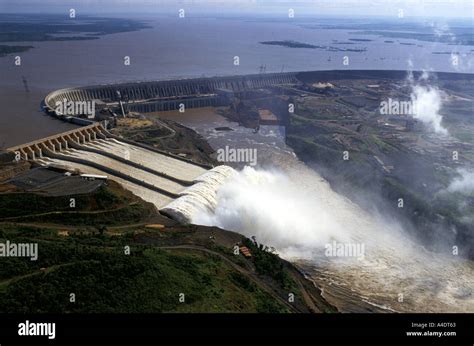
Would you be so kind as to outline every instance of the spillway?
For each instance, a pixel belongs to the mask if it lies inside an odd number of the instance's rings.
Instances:
[[[159,176],[126,164],[103,155],[85,151],[73,149],[62,151],[61,154],[67,157],[71,157],[93,162],[112,169],[121,172],[152,185],[156,187],[161,188],[169,192],[177,194],[185,189],[186,187],[175,182]]]
[[[266,170],[247,167],[229,178],[217,194],[217,207],[210,211],[205,210],[192,218],[192,223],[218,227],[240,233],[249,238],[255,236],[259,243],[275,247],[282,258],[295,262],[323,290],[322,296],[342,312],[394,311],[404,312],[474,312],[474,264],[448,252],[435,253],[428,250],[408,233],[396,221],[373,210],[364,210],[345,197],[335,192],[321,176],[297,161],[290,159],[280,165],[285,168],[278,170]],[[364,246],[360,254],[330,251],[336,249],[336,245]],[[185,216],[189,206],[183,203],[189,200],[180,198],[170,204],[182,207]]]
[[[195,184],[186,188],[180,185],[128,166],[118,161],[112,160],[104,156],[93,153],[72,149],[61,152],[66,157],[72,157],[87,161],[91,161],[108,167],[121,172],[125,172],[141,179],[148,179],[147,182],[166,189],[175,193],[179,193],[179,198],[175,199],[155,191],[151,190],[122,178],[88,165],[54,158],[43,158],[37,161],[44,165],[52,164],[66,168],[70,170],[78,170],[84,173],[102,175],[106,175],[111,179],[119,183],[127,189],[143,199],[154,204],[162,213],[182,223],[188,223],[192,221],[193,217],[197,212],[205,210],[209,211],[213,211],[217,205],[217,193],[219,189],[225,182],[230,177],[237,172],[233,168],[226,166],[220,166],[216,167],[194,179]]]
[[[189,181],[193,181],[197,177],[205,173],[207,170],[201,167],[184,162],[174,158],[163,155],[158,155],[154,152],[143,148],[125,143],[112,138],[107,138],[85,144],[85,146],[101,150],[112,153],[120,157],[123,157],[138,164],[142,165],[171,176],[177,176],[181,179]]]
[[[133,142],[122,142],[99,127],[90,129],[98,132],[92,136],[90,132],[69,133],[65,135],[25,144],[11,149],[23,153],[25,159],[33,158],[37,162],[43,165],[52,165],[61,167],[71,171],[76,170],[83,173],[105,175],[117,182],[143,199],[154,204],[163,213],[180,222],[189,223],[196,212],[200,210],[213,210],[217,203],[216,195],[219,188],[235,171],[231,168],[226,166],[219,166],[209,170],[200,165],[167,153],[163,153],[139,144],[133,145]]]
[[[54,164],[52,165],[63,167],[69,170],[78,170],[84,173],[93,174],[103,175],[107,175],[111,179],[119,183],[125,188],[141,198],[146,201],[154,204],[158,209],[168,204],[174,200],[170,197],[148,189],[142,186],[138,185],[126,180],[121,178],[92,167],[74,162],[51,158],[44,158],[37,161],[44,165]]]
[[[196,179],[195,178],[196,184],[186,189],[180,194],[181,196],[160,210],[163,213],[183,223],[190,223],[197,212],[205,210],[211,212],[217,207],[217,193],[219,189],[236,171],[232,168],[228,166],[218,166],[205,173]]]

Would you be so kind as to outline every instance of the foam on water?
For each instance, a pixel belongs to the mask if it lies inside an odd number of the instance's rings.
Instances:
[[[188,223],[192,221],[195,216],[202,211],[211,212],[217,207],[217,192],[222,185],[232,176],[237,172],[231,167],[222,165],[214,168],[195,179],[195,184],[181,192],[180,197],[161,209],[160,211],[168,215],[174,219],[184,223]]]
[[[154,203],[164,213],[181,222],[215,226],[238,232],[248,237],[255,236],[258,242],[275,247],[281,256],[298,264],[324,291],[327,299],[344,311],[358,310],[347,306],[347,302],[359,301],[378,309],[390,311],[423,312],[474,312],[474,267],[471,261],[459,259],[451,254],[435,253],[428,251],[409,236],[398,223],[374,212],[370,213],[333,191],[326,180],[300,163],[286,161],[287,165],[279,170],[264,170],[247,167],[238,172],[227,166],[219,166],[193,179],[196,184],[179,192],[180,197],[174,200],[118,178],[114,178],[139,196]],[[364,257],[326,256],[326,246],[332,242],[364,245]],[[65,164],[89,173],[102,173],[90,167],[53,159],[45,159],[50,162]],[[116,141],[99,141],[95,146],[117,150]],[[79,151],[69,150],[66,154],[76,156]]]
[[[340,300],[365,302],[378,309],[401,311],[437,312],[474,312],[474,270],[472,262],[459,259],[449,253],[435,253],[428,251],[409,236],[398,223],[374,212],[369,213],[332,190],[329,184],[316,173],[304,167],[295,165],[285,172],[257,170],[249,167],[229,177],[216,194],[215,208],[198,209],[192,218],[193,223],[219,227],[238,232],[248,237],[255,236],[258,242],[275,247],[282,257],[301,264],[320,286],[337,293],[332,303],[344,305]],[[364,244],[364,255],[360,257],[342,256],[330,256],[326,253],[327,245],[333,243]]]

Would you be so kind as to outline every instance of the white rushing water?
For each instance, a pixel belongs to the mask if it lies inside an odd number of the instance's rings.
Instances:
[[[78,170],[83,173],[106,175],[145,200],[152,203],[159,209],[174,219],[185,223],[191,221],[193,215],[199,210],[214,210],[217,205],[217,192],[227,179],[237,173],[233,168],[226,166],[218,166],[208,171],[201,167],[112,139],[92,141],[84,146],[108,152],[134,162],[181,179],[187,179],[195,184],[186,188],[182,185],[166,178],[140,169],[100,154],[70,148],[61,152],[62,156],[80,159],[107,167],[154,186],[179,195],[180,197],[175,200],[169,197],[147,188],[88,165],[58,159],[44,158],[38,162],[45,165],[50,164],[58,165],[70,170]]]
[[[474,312],[474,270],[472,262],[463,260],[449,253],[436,254],[426,250],[409,236],[395,220],[390,220],[381,213],[368,212],[332,190],[328,182],[297,159],[293,151],[286,145],[283,131],[269,133],[262,131],[256,134],[252,131],[217,118],[199,118],[199,114],[192,113],[188,119],[179,119],[186,125],[192,127],[207,139],[214,148],[221,148],[227,145],[234,146],[238,143],[258,150],[259,169],[246,168],[229,176],[217,192],[211,190],[202,202],[195,199],[179,199],[171,205],[184,212],[178,215],[186,222],[214,226],[238,232],[248,237],[255,236],[259,243],[275,247],[280,255],[298,265],[323,291],[324,297],[342,311],[459,312]],[[363,246],[363,256],[326,256],[326,246],[334,243]],[[234,131],[216,133],[213,129],[218,126],[230,126]]]
[[[236,174],[235,170],[228,166],[217,166],[199,177],[195,179],[196,183],[182,192],[180,197],[172,202],[160,211],[183,223],[188,223],[192,221],[194,216],[202,211],[212,212],[217,206],[217,192],[222,185],[231,177]]]
[[[334,192],[326,181],[303,165],[296,165],[285,171],[256,170],[248,166],[240,172],[229,176],[216,195],[215,208],[193,209],[192,222],[197,224],[212,225],[238,232],[248,237],[255,236],[258,242],[276,248],[281,256],[299,264],[327,293],[327,299],[342,310],[351,311],[346,305],[348,300],[358,300],[376,308],[389,311],[450,312],[474,312],[474,270],[472,262],[464,261],[450,254],[436,254],[428,251],[411,239],[395,221],[386,219],[381,215],[366,212],[346,198]],[[360,253],[328,252],[328,248],[338,244],[359,246]]]

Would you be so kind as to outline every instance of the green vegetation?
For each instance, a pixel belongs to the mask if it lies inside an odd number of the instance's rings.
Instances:
[[[88,225],[107,224],[112,225],[137,222],[155,212],[154,206],[149,203],[143,201],[121,187],[113,181],[109,181],[108,186],[102,186],[91,194],[63,196],[54,197],[31,193],[8,193],[0,194],[0,221],[5,220],[21,222],[55,223],[69,225]],[[71,197],[75,200],[75,206],[71,208]]]
[[[0,257],[0,311],[14,313],[51,313],[208,312],[242,312],[281,313],[310,311],[305,301],[297,299],[303,296],[291,272],[295,269],[275,255],[245,240],[253,255],[251,259],[234,255],[231,249],[245,238],[237,234],[210,227],[191,225],[178,225],[156,213],[156,209],[110,180],[107,184],[90,193],[76,196],[76,212],[69,211],[69,196],[55,197],[30,193],[0,193],[0,205],[3,218],[14,214],[17,218],[0,221],[0,243],[33,243],[38,245],[38,259],[34,261],[23,257]],[[288,291],[294,293],[297,298],[293,305],[287,302]],[[321,311],[331,311],[330,306],[321,299]],[[71,292],[75,294],[75,302],[70,301]],[[179,300],[180,294],[184,294],[184,302]],[[312,292],[312,296],[320,297],[317,292]]]
[[[319,163],[327,165],[332,166],[336,163],[333,157],[341,156],[341,152],[324,146],[319,144],[315,143],[313,139],[301,137],[290,133],[287,137],[287,142],[298,154],[301,158],[310,160],[314,160]]]
[[[192,161],[208,165],[216,165],[218,162],[210,157],[214,150],[205,140],[192,129],[185,127],[174,121],[160,118],[152,115],[147,115],[146,120],[132,119],[122,120],[118,122],[118,126],[113,129],[112,133],[127,139],[142,143],[170,153],[179,154],[186,154],[186,158]]]
[[[275,254],[266,250],[262,244],[257,245],[247,238],[245,238],[243,242],[245,246],[249,248],[253,255],[253,262],[255,266],[257,273],[263,275],[267,275],[274,279],[283,289],[288,289],[295,288],[296,286],[295,282],[292,280],[286,271],[284,266],[284,262]]]
[[[377,146],[379,150],[385,153],[388,153],[390,150],[390,145],[379,137],[378,135],[373,134],[370,136],[370,140]]]
[[[474,41],[470,29],[460,28],[451,28],[451,32],[440,35],[436,33],[416,32],[406,32],[400,31],[396,32],[383,30],[371,30],[363,31],[351,32],[351,34],[365,35],[375,35],[386,38],[392,38],[407,39],[423,41],[430,42],[437,42],[451,44],[455,43],[457,45],[474,45]],[[455,36],[453,36],[453,31],[457,32]],[[406,43],[400,43],[403,44],[408,44]]]
[[[335,80],[336,91],[344,90],[344,97],[328,95],[324,97],[308,95],[297,99],[297,114],[291,114],[286,140],[301,160],[318,169],[337,191],[345,194],[356,202],[360,199],[360,191],[372,196],[385,206],[405,224],[407,229],[412,229],[415,235],[430,244],[438,243],[440,239],[467,245],[472,237],[472,208],[467,207],[472,201],[472,197],[442,193],[453,179],[453,168],[445,158],[451,154],[451,149],[441,144],[434,150],[437,144],[431,136],[421,131],[420,127],[399,128],[383,126],[379,118],[369,107],[374,98],[381,98],[386,91],[375,93],[372,89],[369,93],[356,82]],[[444,121],[451,135],[472,144],[472,125],[470,92],[473,83],[461,78],[439,82],[460,96],[443,106]],[[473,156],[471,149],[462,150],[462,162],[468,162]],[[403,197],[404,207],[399,209],[396,202]],[[348,152],[350,157],[347,161],[342,159],[344,150]],[[367,84],[377,84],[377,81],[366,81]],[[454,236],[449,230],[457,231]],[[307,85],[315,82],[308,80]]]
[[[292,48],[309,48],[311,49],[320,48],[320,46],[313,45],[290,40],[287,40],[283,41],[266,41],[260,42],[261,44],[268,45],[275,45],[287,47]]]
[[[464,131],[461,130],[457,131],[451,131],[449,132],[453,134],[452,135],[461,141],[468,143],[473,143],[474,141],[474,134],[470,131]]]
[[[16,53],[20,53],[28,50],[30,49],[34,47],[32,46],[19,46],[15,45],[15,46],[4,45],[0,45],[0,57],[5,56],[9,54]]]
[[[108,209],[117,207],[118,198],[109,191],[106,187],[102,186],[96,192],[91,195],[75,195],[54,197],[31,193],[13,193],[0,195],[0,218],[13,217],[31,214],[31,209],[24,207],[34,205],[34,214],[38,214],[46,212],[71,210],[70,203],[70,199],[73,198],[77,201],[74,210],[83,211],[94,209]]]
[[[53,41],[65,41],[94,40],[103,35],[141,30],[150,27],[143,22],[135,20],[127,19],[92,17],[82,15],[76,18],[70,18],[62,15],[42,14],[24,14],[20,16],[16,14],[0,14],[0,42],[30,42]],[[32,46],[0,45],[0,56],[12,53],[22,52],[32,48]]]
[[[106,312],[288,312],[287,308],[261,289],[245,276],[235,271],[219,257],[199,251],[179,250],[161,250],[151,246],[135,244],[131,237],[87,236],[72,235],[68,237],[58,237],[53,231],[11,227],[4,228],[0,238],[8,237],[9,241],[22,242],[39,242],[39,255],[38,261],[21,258],[1,258],[2,264],[0,268],[0,311],[21,313]],[[75,293],[76,303],[70,303],[70,293]],[[185,302],[179,302],[179,293],[185,293]],[[131,248],[130,255],[125,254],[124,248],[128,244]]]
[[[340,48],[332,46],[322,46],[309,44],[295,41],[291,40],[284,40],[282,41],[264,41],[260,42],[260,44],[281,46],[291,48],[296,48],[319,49],[323,49],[327,51],[342,51],[359,52],[363,52],[367,50],[365,48],[359,49]]]

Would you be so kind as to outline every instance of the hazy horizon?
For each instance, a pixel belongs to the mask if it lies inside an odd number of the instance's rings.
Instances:
[[[0,7],[0,13],[66,13],[70,8],[74,8],[77,12],[85,14],[125,14],[129,15],[158,14],[170,14],[175,13],[182,8],[186,10],[188,15],[212,15],[261,17],[262,16],[287,16],[289,9],[293,9],[295,14],[294,19],[305,17],[351,17],[355,18],[368,17],[378,17],[399,18],[399,12],[403,10],[403,19],[416,18],[435,18],[466,19],[474,17],[474,4],[468,0],[435,1],[381,0],[332,0],[299,0],[295,1],[279,0],[184,0],[177,1],[167,0],[104,0],[99,3],[88,0],[78,0],[67,2],[56,0],[25,0],[20,3],[15,0],[1,0]]]

